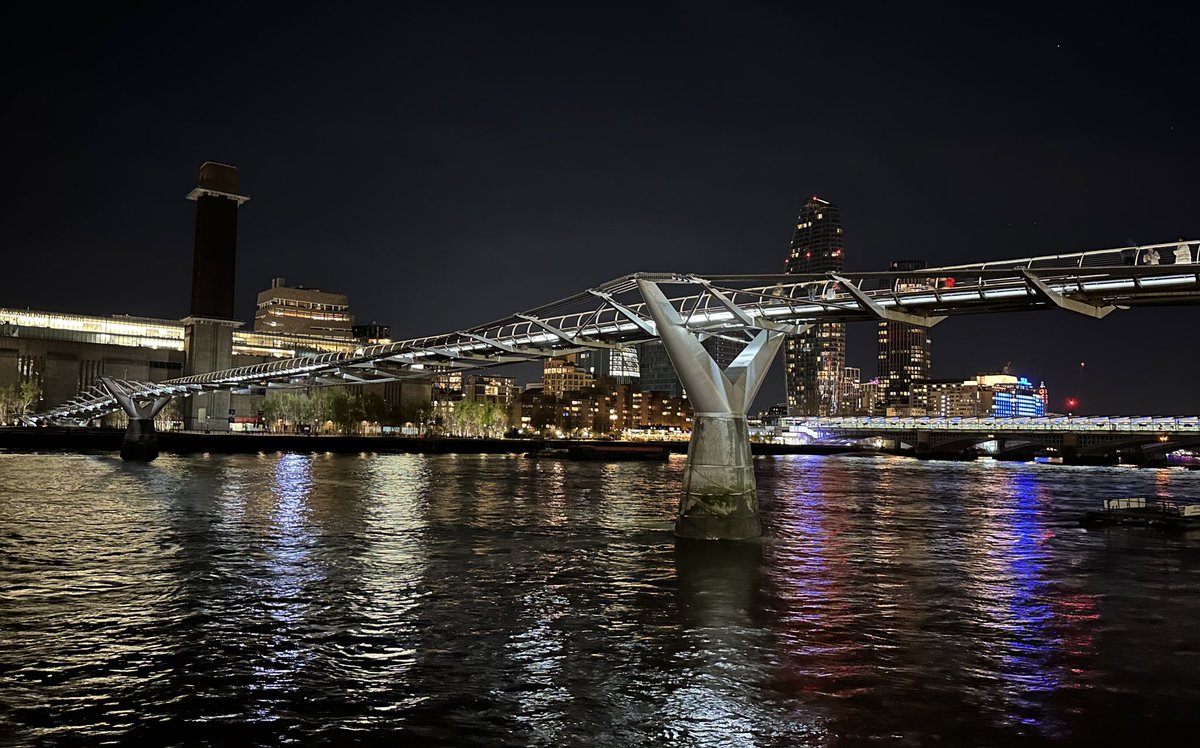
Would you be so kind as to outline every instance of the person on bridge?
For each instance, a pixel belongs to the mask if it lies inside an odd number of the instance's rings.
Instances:
[[[1191,250],[1184,237],[1182,236],[1177,238],[1178,245],[1174,251],[1174,260],[1175,264],[1187,264],[1192,262],[1191,255]]]

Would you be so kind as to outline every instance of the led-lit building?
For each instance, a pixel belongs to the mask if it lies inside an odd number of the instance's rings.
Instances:
[[[1006,381],[991,383],[993,392],[991,414],[997,417],[1033,417],[1044,416],[1048,393],[1043,382],[1037,388],[1025,377],[1016,378],[1006,377]],[[1007,381],[1013,378],[1017,381]]]
[[[464,388],[462,370],[453,370],[435,374],[432,378],[432,394],[434,400],[461,399]]]
[[[949,379],[917,381],[913,383],[911,413],[889,413],[889,415],[924,415],[942,417],[973,417],[984,416],[1007,417],[1043,416],[1048,395],[1044,383],[1035,388],[1028,379],[1007,374],[992,374],[988,373],[966,381]]]
[[[880,401],[876,409],[879,414],[886,415],[889,408],[895,411],[900,411],[911,405],[911,386],[914,381],[929,380],[931,372],[931,341],[928,328],[895,321],[879,321],[877,325],[878,353],[878,377],[880,384]],[[927,278],[921,276],[901,277],[895,283],[898,292],[919,290],[930,286]],[[891,263],[891,271],[917,271],[928,267],[924,261],[902,260]]]
[[[255,331],[301,335],[350,340],[354,338],[352,317],[346,295],[302,287],[288,287],[284,278],[274,278],[270,289],[258,294],[254,325]]]
[[[785,368],[787,403],[790,415],[838,415],[841,397],[839,390],[845,364],[845,324],[838,322],[820,322],[801,334],[788,337],[785,350]],[[839,208],[829,202],[814,196],[801,208],[785,265],[785,273],[819,274],[844,270],[844,240]]]

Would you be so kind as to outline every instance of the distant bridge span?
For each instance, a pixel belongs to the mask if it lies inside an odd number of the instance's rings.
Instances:
[[[674,273],[642,273],[625,276],[561,300],[468,329],[336,353],[288,359],[151,383],[106,379],[57,408],[24,418],[29,425],[50,421],[86,422],[120,407],[131,417],[123,456],[151,458],[156,452],[152,418],[170,398],[210,389],[241,391],[266,388],[354,384],[420,377],[451,370],[474,369],[600,348],[619,348],[660,337],[693,404],[695,414],[677,534],[684,537],[732,539],[758,536],[760,527],[745,415],[785,334],[796,334],[822,321],[889,320],[929,327],[952,315],[1039,310],[1063,310],[1100,319],[1119,309],[1156,305],[1200,304],[1200,250],[1191,244],[1170,243],[897,272],[703,276]],[[747,343],[745,351],[723,372],[699,343],[712,335]],[[683,290],[668,295],[663,288]]]
[[[998,441],[1001,452],[1030,451],[1040,448],[1052,448],[1071,457],[1109,455],[1118,450],[1135,451],[1143,455],[1162,454],[1176,450],[1200,448],[1200,417],[1099,416],[997,417],[865,417],[784,418],[784,433],[809,436],[818,441],[851,441],[875,438],[883,438],[907,444],[919,453],[944,453],[959,452],[988,441]]]

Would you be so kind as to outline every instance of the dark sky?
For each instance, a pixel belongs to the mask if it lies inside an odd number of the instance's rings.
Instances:
[[[1200,52],[1191,18],[1147,11],[1056,14],[1035,3],[939,12],[904,3],[887,10],[850,4],[558,3],[467,4],[444,2],[377,8],[334,2],[306,12],[298,5],[126,3],[74,15],[63,11],[6,29],[2,138],[6,177],[0,181],[0,305],[69,312],[181,317],[189,301],[194,204],[184,199],[205,159],[236,164],[250,201],[239,214],[238,313],[250,320],[254,295],[274,277],[348,294],[359,320],[391,323],[395,338],[437,333],[491,320],[641,269],[725,273],[781,271],[797,212],[808,195],[819,194],[843,210],[848,270],[881,270],[898,257],[950,264],[1200,237]],[[1118,311],[1102,322],[1049,312],[949,319],[934,330],[934,376],[955,378],[1005,366],[1049,384],[1053,406],[1078,393],[1087,413],[1200,414],[1193,336],[1200,309]],[[849,327],[849,363],[875,373],[873,325]],[[767,384],[759,403],[782,400],[782,374]],[[1088,362],[1080,394],[1078,362]]]

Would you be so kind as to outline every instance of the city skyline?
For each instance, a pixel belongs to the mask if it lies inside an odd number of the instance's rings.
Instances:
[[[1200,238],[1192,167],[1200,160],[1194,102],[1177,96],[1186,58],[1172,17],[1140,16],[1134,24],[1042,14],[1036,27],[1016,18],[936,20],[905,38],[890,38],[886,13],[864,19],[822,10],[818,33],[804,34],[806,54],[792,60],[786,40],[814,24],[802,10],[660,7],[588,22],[572,9],[389,10],[320,18],[299,14],[283,23],[258,9],[239,14],[237,34],[181,9],[139,7],[72,19],[52,33],[35,30],[12,50],[24,71],[2,114],[13,148],[0,234],[9,261],[0,283],[0,305],[64,312],[178,318],[187,314],[194,207],[183,198],[199,164],[210,159],[238,165],[248,203],[240,212],[235,316],[252,319],[252,294],[280,275],[348,294],[362,318],[391,323],[393,337],[412,337],[475,324],[640,270],[775,273],[797,208],[814,192],[840,205],[855,239],[847,270],[884,270],[896,256],[920,258],[934,265]],[[1200,413],[1200,394],[1156,383],[1182,380],[1191,353],[1161,354],[1195,312],[1166,309],[1118,312],[1099,322],[1063,312],[948,320],[937,327],[936,377],[967,376],[1005,366],[1051,386],[1056,411],[1075,392],[1079,360],[1088,362],[1080,413]],[[874,337],[868,324],[849,325],[846,363],[870,372]],[[1154,56],[1113,58],[1108,47],[1114,40],[1155,40]],[[781,370],[765,386],[759,402],[784,400]],[[317,54],[307,44],[330,27],[335,31]]]

